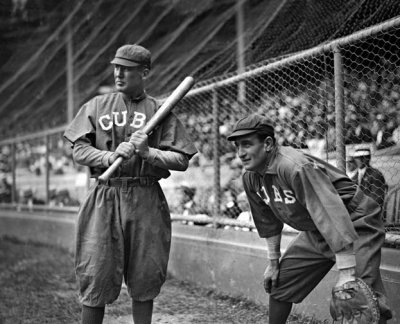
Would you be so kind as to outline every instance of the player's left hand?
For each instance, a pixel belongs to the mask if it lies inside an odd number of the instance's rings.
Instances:
[[[275,259],[277,260],[269,260],[269,263],[264,273],[264,288],[267,293],[271,293],[272,286],[273,287],[277,287],[278,283],[279,269],[279,259]]]
[[[135,149],[135,153],[139,155],[139,156],[146,159],[149,153],[148,139],[148,135],[145,133],[141,131],[137,131],[132,134],[129,142],[134,145]]]

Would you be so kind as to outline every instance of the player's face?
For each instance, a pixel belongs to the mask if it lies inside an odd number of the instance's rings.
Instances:
[[[117,91],[122,92],[129,95],[138,95],[143,92],[144,84],[143,79],[146,73],[144,72],[147,70],[140,66],[133,67],[129,67],[118,65],[114,65],[114,72],[115,86]]]
[[[355,157],[354,159],[357,167],[361,169],[367,166],[368,165],[367,161],[368,160],[362,157]]]
[[[265,148],[265,143],[261,141],[256,134],[250,134],[238,138],[234,143],[236,147],[238,155],[242,162],[243,166],[246,170],[258,172],[263,172],[266,166],[267,158],[267,154]]]
[[[346,167],[347,171],[355,171],[353,170],[357,169],[357,165],[355,161],[356,160],[350,160],[346,161]]]

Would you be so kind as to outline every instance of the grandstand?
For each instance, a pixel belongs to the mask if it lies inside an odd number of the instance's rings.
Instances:
[[[25,8],[15,9],[14,0],[3,1],[0,10],[1,23],[0,102],[0,127],[3,138],[62,125],[67,122],[67,61],[68,35],[71,35],[74,96],[73,109],[75,113],[84,101],[98,93],[101,86],[112,86],[112,73],[109,62],[118,46],[127,42],[143,44],[152,51],[154,58],[154,68],[149,80],[148,92],[156,96],[162,96],[169,92],[187,75],[193,75],[199,85],[237,73],[239,63],[242,59],[246,71],[283,57],[353,33],[397,16],[400,12],[400,4],[394,0],[380,1],[373,0],[363,1],[299,1],[293,0],[279,1],[241,0],[199,1],[181,0],[131,1],[121,0],[116,3],[110,0],[92,1],[52,1],[46,0],[26,1]],[[238,2],[242,6],[244,26],[242,32],[244,40],[241,59],[237,58],[237,46],[236,19]]]

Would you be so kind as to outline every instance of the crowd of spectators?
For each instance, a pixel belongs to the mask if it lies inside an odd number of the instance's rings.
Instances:
[[[41,205],[45,204],[45,192],[41,192],[31,184],[23,184],[26,179],[28,183],[33,182],[29,178],[33,179],[44,175],[46,171],[46,147],[43,143],[31,141],[17,143],[15,153],[17,185],[15,193],[15,197],[17,204],[36,205]],[[73,167],[69,151],[61,139],[57,139],[50,144],[48,162],[49,172],[50,176],[55,175],[62,175]],[[12,203],[12,164],[11,147],[8,145],[3,145],[0,151],[0,203]],[[65,206],[79,206],[79,201],[71,196],[69,188],[51,188],[49,192],[49,205],[61,207]]]
[[[326,152],[335,151],[335,109],[334,86],[333,81],[323,81],[312,91],[297,93],[287,90],[279,93],[265,94],[261,100],[251,109],[237,102],[234,97],[225,99],[223,89],[219,90],[219,95],[224,98],[219,102],[220,139],[219,152],[220,161],[224,164],[235,154],[235,148],[225,140],[235,122],[243,115],[253,111],[266,115],[275,126],[277,140],[279,144],[291,146],[302,149],[307,149],[313,154],[323,156]],[[349,73],[345,79],[344,99],[345,125],[344,130],[345,144],[352,144],[368,143],[376,150],[386,149],[395,145],[400,145],[400,69],[388,63],[381,72],[371,72],[367,77]],[[199,164],[212,162],[213,158],[213,117],[210,107],[205,107],[206,103],[195,112],[186,115],[187,124],[200,152],[197,162]],[[228,218],[237,218],[244,211],[240,208],[238,196],[243,193],[231,184],[236,180],[232,179],[222,189],[221,213]],[[240,174],[233,177],[240,179]]]
[[[306,91],[298,92],[287,89],[279,92],[271,93],[258,89],[263,94],[252,101],[250,92],[245,103],[238,102],[233,92],[221,88],[218,93],[218,113],[220,141],[218,153],[222,164],[230,166],[231,178],[221,189],[221,214],[226,217],[236,219],[240,216],[249,215],[240,202],[239,196],[243,198],[243,189],[241,185],[241,165],[235,158],[235,147],[225,139],[234,124],[242,115],[254,112],[266,115],[275,126],[278,143],[308,150],[316,155],[335,150],[335,102],[333,81],[324,80]],[[351,73],[346,74],[344,91],[345,133],[345,144],[371,143],[378,150],[400,144],[400,69],[388,64],[381,72],[371,72],[367,77]],[[214,156],[214,123],[213,109],[210,98],[202,102],[201,98],[191,97],[193,106],[190,111],[178,111],[199,151],[191,163],[195,168],[212,164]],[[177,211],[188,215],[197,213],[210,215],[214,198],[209,190],[202,194],[196,187],[181,188],[182,194],[182,206],[178,206]],[[44,145],[26,142],[17,144],[18,165],[37,176],[43,174],[46,162],[44,156]],[[49,163],[52,174],[63,174],[67,168],[73,167],[70,154],[61,139],[56,141],[50,152]],[[9,154],[4,146],[0,156],[0,162],[3,172],[9,172]],[[7,192],[9,185],[4,176],[3,185],[6,195],[1,196],[8,200]],[[56,204],[65,205],[65,203],[57,202]]]
[[[333,80],[323,80],[312,89],[308,89],[300,92],[286,90],[272,93],[264,92],[263,97],[251,103],[239,104],[231,91],[224,91],[223,87],[219,91],[219,114],[221,143],[219,149],[219,155],[234,152],[233,146],[226,143],[224,138],[239,117],[250,112],[256,112],[266,115],[276,127],[276,134],[278,141],[281,145],[289,145],[297,148],[308,149],[316,155],[335,150],[335,104]],[[400,144],[400,67],[385,62],[381,71],[372,71],[366,76],[350,73],[345,74],[344,98],[345,126],[345,144],[371,143],[379,150]],[[210,101],[196,102],[190,113],[183,113],[183,120],[187,120],[187,125],[201,154],[197,159],[208,161],[212,160],[213,154],[213,119],[211,103]],[[263,92],[262,88],[257,90]]]

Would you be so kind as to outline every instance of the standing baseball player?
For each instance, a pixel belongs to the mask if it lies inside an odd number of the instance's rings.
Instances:
[[[363,279],[373,290],[378,300],[381,324],[392,317],[385,295],[379,269],[381,258],[381,249],[385,236],[379,205],[372,199],[363,193],[358,186],[347,177],[344,172],[321,160],[290,147],[279,146],[275,141],[274,129],[262,115],[250,115],[238,121],[228,140],[234,141],[238,154],[246,171],[243,176],[243,183],[250,205],[255,224],[260,237],[266,238],[269,262],[264,274],[264,288],[269,295],[269,324],[285,323],[291,311],[292,303],[299,303],[314,289],[335,263],[339,271],[339,277],[335,288],[359,278]],[[282,256],[280,250],[281,234],[284,223],[300,231]]]
[[[190,158],[196,153],[196,149],[189,139],[180,121],[171,113],[149,136],[141,130],[159,107],[159,102],[146,94],[144,85],[151,66],[151,53],[140,45],[124,45],[118,49],[113,60],[116,92],[98,96],[83,105],[75,118],[63,134],[73,145],[73,158],[77,163],[90,167],[92,177],[97,178],[120,156],[125,160],[112,178],[103,183],[97,180],[80,208],[77,229],[75,270],[79,286],[80,300],[82,304],[82,324],[102,323],[106,304],[112,303],[119,295],[123,278],[127,286],[132,302],[133,317],[135,324],[147,324],[151,322],[154,298],[158,295],[165,280],[171,240],[171,223],[168,205],[158,182],[161,178],[167,178],[170,174],[169,170],[183,171],[187,169]]]
[[[351,179],[360,185],[360,188],[364,193],[372,198],[382,207],[384,202],[387,189],[387,185],[383,174],[377,169],[371,166],[371,152],[370,148],[360,145],[356,147],[356,149],[352,156],[357,166],[357,170]]]

